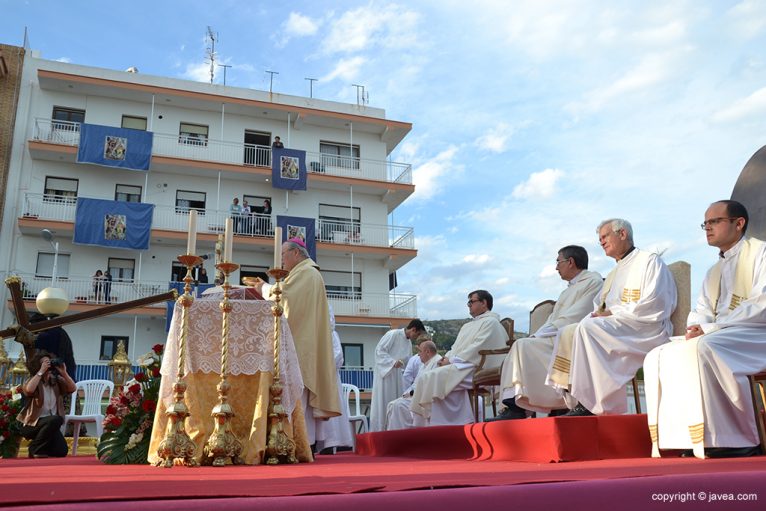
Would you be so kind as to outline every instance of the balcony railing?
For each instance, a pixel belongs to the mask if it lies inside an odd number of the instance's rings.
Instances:
[[[93,305],[125,302],[163,293],[169,289],[169,281],[124,281],[114,280],[110,283],[94,281],[89,277],[73,276],[57,278],[55,286],[65,290],[71,303],[89,304]],[[352,297],[347,297],[337,294],[330,294],[328,298],[336,315],[360,316],[395,317],[417,317],[417,301],[414,295],[363,292]],[[52,286],[51,277],[26,273],[19,273],[23,283],[22,288],[23,298],[30,300],[35,299],[38,293],[44,289]],[[150,304],[150,307],[165,308],[165,303]]]
[[[195,139],[193,144],[187,137],[172,134],[154,133],[152,155],[228,164],[271,167],[271,147],[206,139],[202,142]],[[328,175],[397,183],[412,184],[412,173],[410,164],[333,155],[307,151],[307,170],[311,173],[322,173]],[[80,123],[37,118],[33,135],[35,140],[65,145],[75,146],[79,145]]]
[[[414,249],[414,235],[412,227],[370,224],[323,219],[319,218],[316,225],[317,241],[338,244],[348,244],[375,247]],[[23,217],[70,222],[75,222],[76,204],[76,197],[68,196],[25,193]],[[186,232],[188,225],[188,209],[184,207],[160,205],[155,206],[152,228]],[[273,234],[274,221],[271,215],[252,214],[245,216],[239,216],[234,219],[235,233],[243,236],[271,238]],[[207,209],[199,211],[198,222],[198,232],[215,234],[223,233],[225,221],[230,215],[229,211]]]

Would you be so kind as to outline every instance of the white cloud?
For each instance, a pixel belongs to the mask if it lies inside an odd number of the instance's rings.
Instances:
[[[365,57],[358,56],[346,59],[342,59],[336,63],[335,68],[329,73],[321,78],[320,81],[325,82],[331,81],[337,78],[346,81],[352,81],[359,75],[361,67],[366,61]]]
[[[720,122],[736,122],[748,117],[755,116],[762,117],[766,112],[766,86],[749,95],[748,97],[741,99],[729,106],[720,110],[713,114],[713,120]]]
[[[432,159],[414,169],[413,174],[413,181],[415,185],[415,192],[412,196],[417,200],[427,200],[437,195],[439,191],[445,187],[448,179],[447,175],[451,173],[462,171],[462,167],[458,165],[455,161],[458,150],[457,146],[452,145],[437,155]]]
[[[375,46],[387,48],[399,48],[417,44],[418,36],[416,29],[419,17],[417,13],[395,4],[391,4],[382,7],[371,5],[352,10],[346,12],[333,22],[328,35],[323,42],[321,48],[326,53],[350,53],[368,50]]]
[[[487,254],[469,254],[464,256],[462,260],[466,263],[473,264],[485,264],[489,262],[492,258]]]
[[[281,24],[279,32],[273,38],[277,39],[276,44],[277,48],[283,48],[293,37],[308,37],[316,34],[322,24],[322,20],[316,20],[309,17],[293,11],[289,15],[287,19]]]
[[[54,59],[58,62],[67,63],[71,63],[71,59],[68,57],[61,57],[56,59]]]
[[[199,62],[201,63],[188,63],[185,70],[182,74],[182,77],[195,81],[204,82],[209,82],[210,78],[210,63]]]
[[[495,153],[503,153],[507,148],[507,144],[514,131],[507,123],[500,123],[488,130],[474,141],[474,145],[481,149]]]
[[[517,185],[512,192],[513,197],[519,199],[547,199],[555,195],[557,182],[564,176],[564,172],[558,169],[549,169],[538,172],[532,173],[528,180]]]
[[[760,34],[766,27],[766,5],[760,0],[744,0],[730,9],[727,13],[727,16],[733,19],[735,26],[733,32],[738,35],[748,38],[753,38]]]

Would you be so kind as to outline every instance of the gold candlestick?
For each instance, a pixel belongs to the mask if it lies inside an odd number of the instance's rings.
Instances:
[[[289,271],[278,268],[268,270],[269,275],[275,279],[275,283],[272,289],[275,304],[271,307],[274,318],[274,360],[273,381],[270,387],[269,422],[269,427],[266,451],[266,464],[273,465],[283,463],[298,464],[295,454],[295,444],[284,431],[284,423],[287,419],[287,414],[281,402],[283,390],[280,380],[280,356],[281,320],[284,310],[280,303],[281,287],[280,282],[288,275]]]
[[[171,467],[176,463],[192,467],[198,466],[195,456],[196,446],[185,431],[185,420],[190,414],[184,400],[184,396],[187,385],[183,380],[185,363],[185,348],[188,332],[188,310],[195,298],[191,295],[193,277],[191,270],[202,262],[202,258],[195,255],[186,254],[176,257],[187,269],[187,273],[184,279],[184,292],[177,300],[182,307],[181,312],[181,332],[178,349],[178,362],[176,378],[173,388],[174,394],[174,403],[164,412],[168,418],[166,433],[164,438],[158,447],[157,454],[160,460],[156,462],[155,466]]]
[[[243,449],[243,445],[231,430],[231,419],[235,415],[231,406],[227,401],[230,387],[227,381],[228,355],[229,312],[233,309],[229,299],[229,291],[231,287],[229,280],[230,273],[238,269],[239,265],[235,263],[225,261],[217,264],[216,268],[222,272],[224,276],[223,288],[224,296],[220,304],[220,308],[222,312],[221,365],[221,378],[217,387],[219,401],[210,414],[215,418],[214,431],[208,439],[203,450],[202,463],[206,465],[221,466],[225,465],[226,458],[231,458],[233,464],[242,464],[243,460],[239,456]]]

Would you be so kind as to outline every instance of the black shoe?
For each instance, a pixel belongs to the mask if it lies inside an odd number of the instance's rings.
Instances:
[[[565,415],[571,410],[568,409],[556,409],[552,410],[548,413],[548,417],[564,416]]]
[[[571,410],[563,415],[566,417],[576,417],[593,416],[594,414],[588,410],[582,405],[578,401],[578,404]]]
[[[679,457],[686,458],[690,458],[695,457],[692,449],[689,449],[682,451],[679,456]]]
[[[495,417],[491,418],[486,418],[484,422],[490,422],[506,420],[525,419],[527,418],[527,414],[524,410],[517,407],[519,409],[513,409],[510,407],[506,407],[502,412]]]
[[[721,447],[711,447],[705,449],[705,456],[709,458],[723,458],[746,457],[758,456],[761,455],[761,450],[760,446],[750,446],[748,447],[731,448]]]

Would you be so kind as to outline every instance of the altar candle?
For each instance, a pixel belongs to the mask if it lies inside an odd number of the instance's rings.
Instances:
[[[228,217],[225,221],[224,249],[223,261],[227,262],[231,262],[232,257],[233,241],[233,219]]]
[[[187,244],[187,249],[186,253],[190,255],[195,255],[196,249],[197,225],[197,216],[198,212],[195,208],[189,211],[188,233]]]
[[[274,268],[276,269],[282,267],[281,259],[282,249],[282,227],[276,227],[274,237]]]

